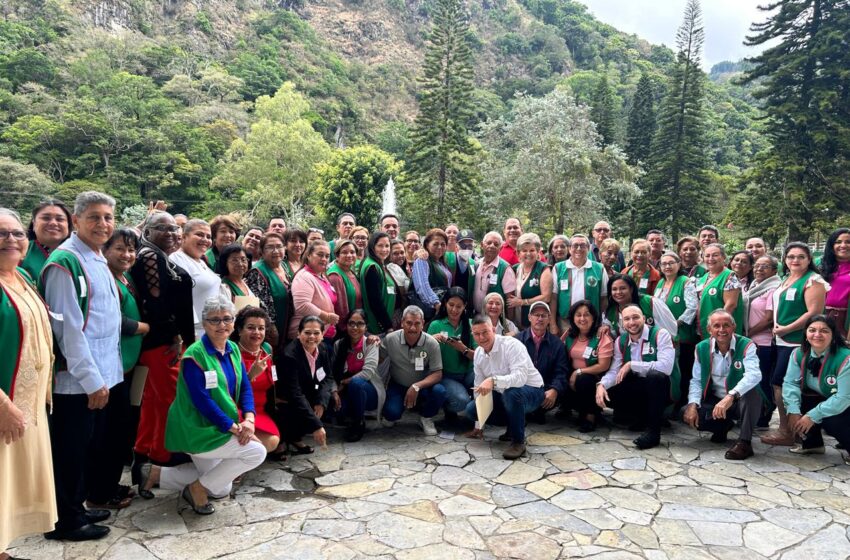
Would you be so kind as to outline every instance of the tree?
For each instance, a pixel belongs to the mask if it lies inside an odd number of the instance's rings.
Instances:
[[[569,226],[574,231],[588,231],[594,222],[605,217],[611,204],[626,204],[640,194],[634,182],[640,172],[627,163],[621,150],[615,146],[602,147],[601,138],[590,118],[589,108],[577,104],[569,91],[556,90],[542,98],[519,96],[508,115],[482,127],[482,142],[488,156],[483,165],[483,177],[493,190],[486,198],[490,203],[489,211],[494,219],[511,215],[527,215],[531,223],[528,229],[542,233],[564,233]]]
[[[603,74],[599,80],[593,96],[591,107],[591,118],[596,125],[597,130],[601,137],[603,147],[615,143],[617,110],[615,106],[614,93],[609,84],[607,75]]]
[[[397,183],[403,183],[401,172],[402,164],[398,162],[389,154],[373,146],[365,145],[336,151],[329,160],[318,165],[315,196],[317,216],[328,226],[332,226],[338,214],[343,210],[354,214],[360,224],[376,224],[381,212],[383,190],[391,177]]]
[[[467,126],[473,114],[472,102],[473,82],[472,56],[469,27],[462,0],[437,0],[433,15],[433,24],[425,57],[419,104],[419,110],[411,134],[412,145],[408,151],[407,161],[412,190],[406,200],[407,216],[416,217],[420,225],[440,223],[459,218],[472,207],[479,193],[476,159],[478,150],[476,142],[470,137]]]
[[[658,125],[647,164],[648,174],[643,185],[644,199],[641,204],[641,229],[660,228],[667,230],[675,240],[683,233],[695,231],[705,219],[706,211],[714,206],[715,198],[710,189],[707,171],[709,164],[706,147],[706,119],[703,106],[705,76],[700,68],[701,50],[704,40],[701,11],[698,0],[688,0],[685,10],[684,20],[677,33],[678,52],[675,65],[671,69],[666,93],[658,114]]]
[[[54,183],[34,165],[17,162],[7,157],[0,156],[0,197],[3,201],[3,205],[19,212],[24,217],[41,199],[51,194],[55,187]]]
[[[233,142],[227,152],[222,172],[211,181],[211,186],[218,191],[215,204],[220,207],[223,201],[232,201],[233,210],[249,205],[254,219],[265,219],[275,212],[289,213],[301,204],[316,176],[315,166],[330,155],[331,150],[320,134],[315,131],[304,116],[309,110],[309,104],[295,89],[292,83],[286,81],[273,97],[262,96],[257,99],[255,109],[257,119],[244,140],[238,139]]]
[[[789,198],[797,203],[774,217],[776,225],[785,228],[790,239],[804,239],[816,227],[829,227],[850,210],[850,81],[846,70],[850,67],[850,50],[847,45],[847,31],[850,27],[850,0],[779,0],[761,9],[773,13],[765,22],[752,24],[746,44],[753,46],[771,44],[761,54],[747,61],[755,65],[745,72],[742,83],[758,85],[752,95],[762,102],[766,117],[764,127],[773,147],[756,159],[760,170],[748,178],[760,182],[752,192],[761,192],[771,200]],[[774,176],[779,161],[783,169],[783,181],[761,182]],[[739,200],[737,210],[759,203],[746,196]]]
[[[656,127],[655,98],[652,82],[647,74],[643,73],[637,85],[628,119],[627,136],[625,150],[628,156],[629,163],[634,165],[640,162],[645,162],[649,159],[652,139],[655,133]]]

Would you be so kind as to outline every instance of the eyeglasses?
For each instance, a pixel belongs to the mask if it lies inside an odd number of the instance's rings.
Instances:
[[[149,226],[149,229],[156,230],[154,231],[173,233],[178,231],[181,229],[180,226],[174,225],[157,225],[153,226]]]
[[[268,246],[268,245],[265,247],[265,251],[272,253],[273,252],[280,252],[284,251],[284,246],[280,245],[276,245]]]
[[[353,240],[366,241],[368,240],[368,236],[364,236],[356,235],[357,236],[353,236]]]
[[[788,260],[805,260],[809,258],[808,256],[804,255],[786,255],[785,259]]]
[[[607,233],[611,231],[611,229],[609,228],[595,228],[594,231],[596,232],[603,233]]]
[[[660,267],[672,267],[679,263],[672,261],[670,262],[663,262],[659,263],[660,265]]]
[[[204,320],[208,323],[215,326],[222,324],[228,325],[234,323],[234,317],[230,316],[226,316],[222,317],[210,318]]]
[[[0,231],[0,240],[4,240],[10,237],[16,241],[20,241],[26,238],[26,233],[21,230],[14,230],[10,231]]]
[[[362,321],[350,321],[347,323],[349,327],[356,328],[364,328],[366,325],[366,323]]]
[[[229,263],[233,263],[240,264],[238,263],[247,264],[248,260],[246,257],[230,257],[228,260]]]
[[[585,250],[589,249],[589,245],[584,243],[574,243],[569,247],[572,249],[581,250]]]

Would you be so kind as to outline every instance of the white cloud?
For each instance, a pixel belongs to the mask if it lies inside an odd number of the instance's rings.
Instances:
[[[759,10],[757,6],[766,4],[766,0],[702,0],[703,24],[706,36],[702,63],[706,69],[723,60],[736,60],[757,54],[762,49],[744,46],[743,42],[752,22],[761,22],[767,20],[767,14]],[[682,21],[686,0],[581,0],[598,19],[622,31],[635,34],[655,44],[663,44],[675,49],[675,34]]]

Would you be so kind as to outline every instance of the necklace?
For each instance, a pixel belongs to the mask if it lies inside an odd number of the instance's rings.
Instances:
[[[245,353],[250,355],[255,358],[257,357],[262,349],[263,348],[260,348],[255,351],[253,351],[247,348],[240,342],[239,341],[238,345],[241,350]]]

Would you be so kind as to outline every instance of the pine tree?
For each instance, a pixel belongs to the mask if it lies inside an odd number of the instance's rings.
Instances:
[[[850,51],[847,40],[850,23],[850,0],[779,0],[761,9],[772,14],[766,22],[753,24],[746,44],[751,46],[772,45],[750,61],[755,66],[744,74],[743,83],[758,83],[754,96],[762,101],[766,115],[765,130],[772,143],[772,148],[758,157],[755,168],[745,177],[752,188],[742,194],[733,206],[733,214],[741,214],[749,207],[767,203],[750,197],[748,193],[759,193],[777,206],[771,214],[775,229],[784,231],[792,239],[805,239],[813,229],[831,227],[850,211],[850,97]]]
[[[640,162],[645,162],[649,159],[652,139],[656,129],[656,117],[654,93],[652,82],[648,75],[644,73],[638,82],[630,110],[627,129],[626,150],[630,164],[634,165]]]
[[[648,174],[644,183],[644,198],[641,204],[642,229],[657,227],[670,231],[674,240],[682,234],[695,231],[705,219],[707,212],[714,208],[715,196],[711,193],[707,170],[709,164],[706,147],[706,119],[703,108],[705,76],[700,68],[701,51],[704,40],[701,11],[698,0],[689,0],[686,6],[684,20],[677,33],[678,56],[670,74],[667,90],[658,114],[658,125],[647,166]]]
[[[474,218],[473,209],[479,193],[479,176],[477,168],[477,157],[480,150],[479,144],[470,136],[467,127],[473,113],[472,95],[473,89],[473,60],[468,20],[462,0],[437,0],[420,83],[420,110],[411,132],[411,144],[407,156],[410,194],[403,198],[406,219],[421,225],[437,223],[443,224],[452,219],[468,220]]]
[[[591,118],[596,125],[598,132],[601,136],[602,147],[616,143],[616,110],[614,97],[614,93],[608,81],[607,75],[603,74],[598,83],[591,105]]]

